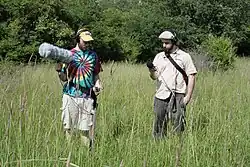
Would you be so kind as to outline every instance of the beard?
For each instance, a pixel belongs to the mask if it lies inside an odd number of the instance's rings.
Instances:
[[[165,53],[165,54],[169,54],[173,51],[174,45],[173,45],[169,48],[163,48],[163,49]]]

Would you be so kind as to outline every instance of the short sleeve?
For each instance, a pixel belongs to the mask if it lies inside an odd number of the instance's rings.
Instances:
[[[164,58],[164,52],[160,52],[162,53],[158,53],[155,57],[153,61],[153,65],[155,66],[158,71],[159,72],[165,71],[164,70],[166,67],[166,63],[163,62],[165,62],[163,56]]]
[[[153,60],[153,62],[152,62],[155,67],[158,67],[160,63],[159,62],[159,55],[157,54]]]
[[[103,69],[101,63],[101,62],[98,56],[96,54],[96,63],[94,71],[94,74],[97,75],[101,72],[103,71]]]
[[[186,55],[185,56],[185,62],[184,60],[185,72],[188,74],[186,75],[196,74],[197,72],[197,70],[190,55],[188,54]]]

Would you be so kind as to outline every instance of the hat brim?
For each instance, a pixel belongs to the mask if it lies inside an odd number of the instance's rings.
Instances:
[[[89,35],[80,35],[80,37],[83,41],[88,42],[89,41],[93,41],[94,39]]]

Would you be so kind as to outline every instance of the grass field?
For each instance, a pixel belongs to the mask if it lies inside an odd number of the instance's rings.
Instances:
[[[64,137],[61,122],[61,86],[53,65],[45,65],[29,66],[22,68],[0,65],[0,114],[0,166],[41,167],[49,167],[66,166],[66,160],[70,159],[71,165],[91,167],[164,167],[176,166],[176,149],[178,145],[177,137],[171,134],[167,140],[157,142],[152,139],[153,107],[153,97],[155,89],[154,81],[150,79],[145,65],[135,65],[122,63],[113,65],[109,64],[104,65],[104,71],[101,75],[105,89],[99,97],[99,105],[97,117],[95,152],[91,155],[87,148],[81,145],[77,138],[71,143],[67,143]],[[199,72],[193,98],[187,109],[187,126],[184,136],[184,141],[181,153],[180,166],[184,167],[233,167],[250,166],[250,71],[250,59],[237,59],[235,69],[223,73]]]

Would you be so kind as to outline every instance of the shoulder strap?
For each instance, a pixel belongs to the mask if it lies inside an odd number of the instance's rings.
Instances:
[[[188,84],[188,77],[186,73],[173,59],[170,55],[171,54],[166,54],[166,56],[169,60],[175,67],[183,76],[184,80],[186,84],[187,86]]]

